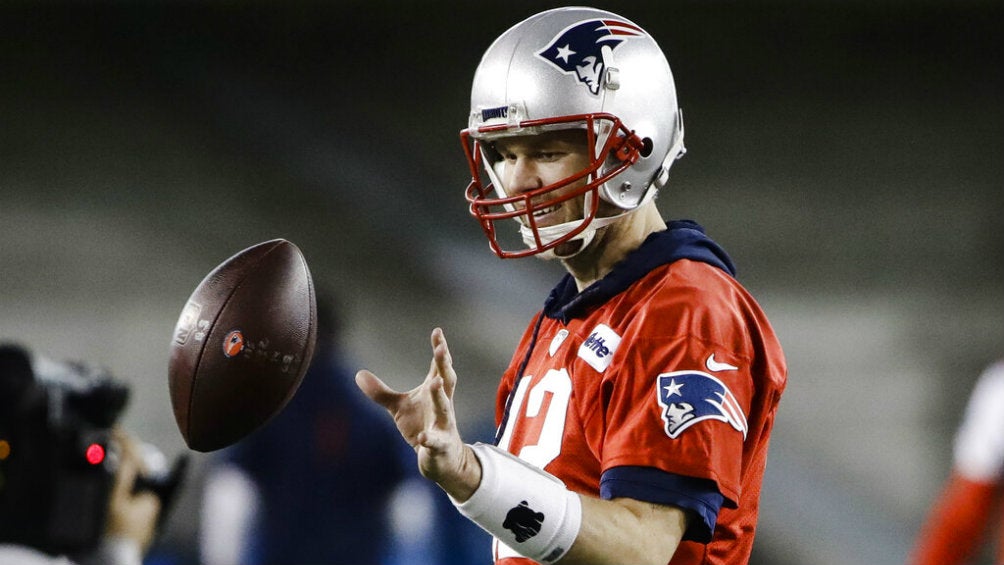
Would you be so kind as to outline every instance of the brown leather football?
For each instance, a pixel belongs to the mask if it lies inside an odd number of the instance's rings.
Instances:
[[[187,302],[177,322],[170,347],[169,388],[176,422],[187,445],[193,450],[207,452],[230,446],[262,426],[282,410],[296,392],[311,361],[316,337],[316,306],[313,282],[306,262],[299,248],[289,241],[276,239],[255,245],[236,254],[209,273],[196,288]]]

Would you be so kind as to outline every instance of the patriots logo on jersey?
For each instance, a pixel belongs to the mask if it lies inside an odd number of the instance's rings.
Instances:
[[[684,431],[698,422],[711,419],[726,422],[746,436],[748,429],[747,421],[741,406],[733,394],[723,382],[709,374],[698,371],[679,371],[658,375],[657,380],[658,400],[663,409],[662,418],[665,424],[665,431],[670,438],[676,439]]]
[[[579,22],[563,30],[547,46],[536,54],[541,57],[565,73],[575,75],[579,82],[586,86],[593,95],[598,95],[606,65],[605,53],[610,53],[626,39],[644,36],[644,31],[634,25],[624,21],[609,19],[597,19]]]

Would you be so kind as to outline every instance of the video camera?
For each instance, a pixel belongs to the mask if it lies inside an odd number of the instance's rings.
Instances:
[[[0,543],[22,544],[53,554],[71,554],[89,550],[97,546],[104,531],[108,504],[118,465],[118,448],[111,432],[128,402],[129,388],[106,372],[80,363],[56,362],[30,353],[17,345],[0,344]],[[181,457],[169,470],[164,455],[152,445],[143,444],[148,473],[138,478],[134,490],[145,489],[156,493],[161,500],[161,525],[184,474],[187,458]]]

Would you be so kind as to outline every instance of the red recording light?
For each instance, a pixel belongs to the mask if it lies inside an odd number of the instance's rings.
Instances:
[[[97,443],[92,443],[86,448],[85,457],[88,463],[92,465],[97,465],[103,462],[105,458],[105,450],[103,446]]]

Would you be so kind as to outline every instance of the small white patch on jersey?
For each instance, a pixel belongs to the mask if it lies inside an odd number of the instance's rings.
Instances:
[[[549,355],[553,357],[561,345],[565,340],[568,337],[569,333],[567,329],[561,329],[554,337],[551,342],[549,348]]]
[[[599,372],[605,371],[612,361],[613,355],[621,340],[621,336],[617,334],[609,327],[603,324],[599,324],[592,331],[587,339],[578,349],[578,356]]]

